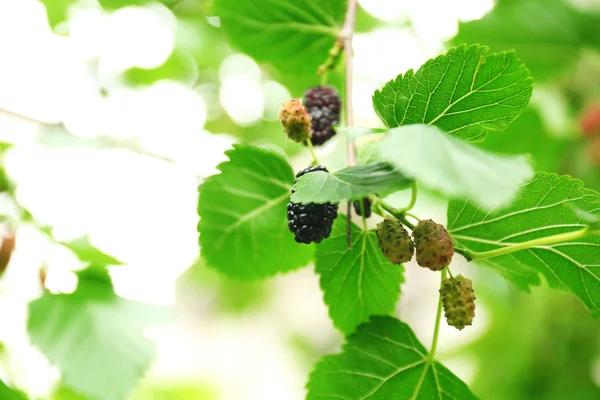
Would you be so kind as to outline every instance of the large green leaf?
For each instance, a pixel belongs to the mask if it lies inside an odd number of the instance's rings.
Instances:
[[[314,203],[337,202],[345,200],[357,200],[376,193],[382,196],[399,190],[409,186],[412,180],[400,173],[391,163],[377,162],[370,164],[345,168],[333,173],[318,171],[301,176],[294,186],[295,193],[291,197],[292,201],[299,203]]]
[[[349,336],[341,354],[325,356],[317,365],[311,375],[307,385],[308,391],[307,400],[387,400],[398,399],[429,400],[433,399],[448,400],[467,400],[476,398],[464,383],[441,364],[428,358],[427,350],[418,340],[408,325],[391,317],[377,316],[359,327],[356,333]]]
[[[508,156],[489,153],[449,135],[432,126],[422,125],[412,125],[391,129],[387,138],[380,141],[378,145],[379,157],[394,164],[398,169],[408,176],[414,178],[426,187],[433,189],[450,198],[470,199],[485,208],[490,208],[510,202],[522,184],[528,181],[534,174],[526,156]]]
[[[86,271],[80,273],[79,284],[75,293],[67,295],[55,295],[48,293],[30,304],[29,311],[28,329],[32,343],[40,349],[52,363],[61,370],[63,383],[88,397],[99,400],[121,400],[125,398],[150,365],[155,353],[154,344],[144,336],[144,331],[157,312],[156,307],[121,298],[115,295],[108,277],[100,275],[97,269],[90,273]]]
[[[334,224],[330,238],[324,241],[317,247],[316,264],[316,271],[320,276],[320,285],[324,293],[324,299],[329,308],[329,314],[336,327],[346,334],[353,332],[359,324],[368,321],[370,316],[392,313],[400,294],[400,285],[404,280],[403,276],[404,268],[400,265],[395,265],[389,262],[378,247],[378,240],[374,230],[365,231],[352,223],[352,247],[349,249],[346,233],[346,219],[340,216]]]
[[[490,47],[492,51],[515,50],[531,70],[535,79],[548,79],[564,71],[576,62],[582,49],[589,45],[600,47],[600,15],[585,14],[572,8],[563,0],[503,0],[498,2],[495,8],[482,19],[459,24],[459,34],[451,41],[456,45],[464,43],[484,43]]]
[[[281,71],[289,75],[298,75],[315,74],[319,66],[327,59],[330,48],[334,45],[343,21],[346,5],[346,0],[298,0],[294,1],[266,0],[243,1],[237,0],[214,0],[214,11],[220,18],[222,26],[233,45],[252,56],[258,61],[271,63]]]
[[[0,381],[0,399],[3,400],[28,400],[28,397],[26,395],[19,391],[9,387],[1,380]]]
[[[451,201],[448,207],[448,229],[457,247],[475,252],[489,251],[524,242],[579,230],[587,226],[583,212],[596,216],[600,215],[600,194],[584,187],[581,181],[553,174],[539,173],[531,182],[524,186],[517,199],[508,207],[487,213],[468,201]],[[540,284],[539,273],[545,277],[551,287],[569,291],[579,297],[596,316],[600,310],[600,235],[591,235],[562,243],[534,246],[520,251],[491,258],[479,259],[475,262],[491,267],[521,288],[527,290],[529,286]]]
[[[488,130],[501,130],[518,117],[530,99],[532,91],[532,80],[526,67],[520,61],[514,52],[504,52],[486,55],[487,47],[476,45],[468,47],[463,45],[453,49],[444,55],[428,61],[415,72],[411,70],[391,81],[373,95],[374,109],[389,128],[412,124],[425,124],[434,125],[447,132],[467,141],[480,141],[484,139]]]
[[[234,149],[226,152],[230,160],[219,165],[220,174],[210,177],[201,185],[198,210],[200,216],[199,229],[202,255],[209,265],[232,278],[243,279],[251,279],[264,277],[291,270],[306,265],[313,257],[315,247],[297,244],[288,229],[286,206],[290,198],[294,174],[286,160],[276,152],[246,145],[234,145]]]

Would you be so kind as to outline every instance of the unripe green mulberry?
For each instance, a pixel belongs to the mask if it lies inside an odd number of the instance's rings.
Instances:
[[[311,137],[311,132],[312,128],[311,117],[306,108],[301,104],[299,100],[293,99],[283,103],[279,113],[279,118],[285,132],[289,138],[299,143],[303,143]]]
[[[440,290],[445,317],[448,324],[461,330],[466,326],[471,325],[475,314],[475,296],[472,287],[472,281],[460,275],[452,278],[447,278],[443,280]]]
[[[414,245],[409,234],[403,226],[397,219],[391,218],[386,218],[377,225],[376,231],[378,239],[378,243],[380,248],[387,259],[394,264],[401,264],[410,261],[414,252]]]
[[[452,240],[442,224],[438,224],[431,220],[422,220],[417,225],[413,231],[413,236],[416,249],[416,255],[417,263],[422,267],[428,268],[434,271],[441,270],[450,264],[454,251],[454,246]]]

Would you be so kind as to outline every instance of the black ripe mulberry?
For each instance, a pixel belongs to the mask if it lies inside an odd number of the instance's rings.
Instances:
[[[306,91],[304,97],[304,104],[311,117],[312,123],[312,133],[311,140],[314,145],[321,145],[333,137],[336,133],[333,126],[339,123],[340,111],[341,105],[339,95],[332,87],[322,86],[315,86]]]
[[[369,218],[372,215],[371,204],[370,200],[367,198],[362,199],[362,200],[364,208],[364,214],[365,218]],[[353,202],[353,206],[355,211],[358,216],[362,216],[361,200],[359,200]]]
[[[287,207],[288,225],[290,231],[294,233],[296,242],[308,244],[312,242],[319,243],[325,238],[329,237],[331,233],[333,222],[337,217],[338,213],[338,205],[330,203],[318,204],[311,203],[309,204],[301,204],[289,202]],[[320,171],[328,172],[324,166],[313,166],[300,171],[296,176],[295,182],[303,175],[311,172]]]
[[[431,220],[422,220],[417,225],[413,231],[413,236],[416,249],[416,259],[418,264],[422,267],[428,268],[434,271],[439,271],[449,265],[452,259],[454,252],[454,248],[452,240],[443,225],[438,224]]]
[[[448,324],[461,330],[466,326],[471,325],[475,314],[475,297],[472,285],[472,281],[460,275],[444,279],[441,285],[440,291],[445,317]]]

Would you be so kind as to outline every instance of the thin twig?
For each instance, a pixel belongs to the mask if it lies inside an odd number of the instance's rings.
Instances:
[[[345,118],[346,126],[354,126],[354,121],[352,95],[353,89],[353,57],[352,44],[356,18],[357,4],[357,0],[348,0],[347,10],[346,11],[344,24],[337,39],[342,42],[345,54]],[[356,151],[354,141],[347,137],[347,166],[352,166],[356,165]],[[352,247],[351,226],[351,201],[347,202],[347,232],[348,246]]]
[[[352,96],[353,90],[353,56],[352,43],[356,18],[357,0],[348,0],[348,4],[344,24],[338,38],[343,42],[345,54],[345,110],[346,126],[354,126],[354,121]],[[352,166],[356,165],[356,153],[354,141],[348,138],[347,143],[347,166]]]

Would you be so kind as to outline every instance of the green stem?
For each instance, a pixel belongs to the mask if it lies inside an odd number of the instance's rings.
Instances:
[[[449,273],[447,274],[451,277],[449,278],[454,278],[452,272],[451,274],[451,270],[450,270],[449,266],[444,269]]]
[[[413,231],[415,226],[411,222],[407,220],[406,215],[401,211],[380,200],[378,204],[385,210],[390,214],[399,220],[406,226]]]
[[[322,86],[326,86],[328,81],[328,71],[324,71],[321,75],[321,84]]]
[[[417,186],[416,181],[413,181],[411,187],[412,185],[411,192],[411,198],[410,203],[405,207],[397,210],[403,213],[405,213],[410,210],[415,206],[417,199]]]
[[[415,215],[411,213],[406,212],[405,215],[414,219],[417,221],[420,221],[420,219]]]
[[[307,140],[306,138],[306,143],[311,153],[313,160],[313,165],[319,165],[319,162],[314,149],[312,142],[310,138],[308,138]]]
[[[431,348],[429,354],[427,358],[427,363],[433,363],[435,355],[437,348],[439,333],[442,311],[442,296],[440,291],[437,310],[436,318],[433,336]],[[446,278],[446,269],[443,269],[441,273],[441,282]],[[441,283],[439,287],[441,288]]]
[[[471,259],[478,259],[491,258],[539,246],[545,246],[574,240],[600,233],[600,230],[592,230],[588,227],[583,228],[583,229],[571,232],[559,234],[542,238],[535,239],[520,243],[518,243],[492,250],[483,252],[476,252],[465,250],[464,252],[467,257]]]

